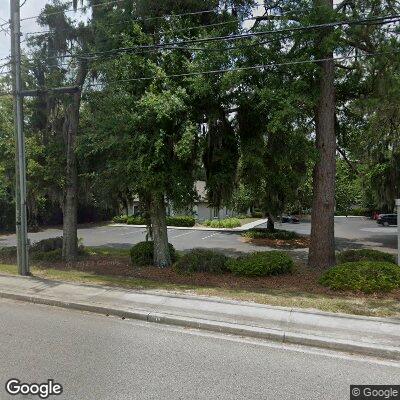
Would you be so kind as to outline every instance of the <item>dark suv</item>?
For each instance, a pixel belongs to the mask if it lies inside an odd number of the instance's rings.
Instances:
[[[377,223],[384,226],[394,225],[397,225],[397,214],[381,214],[378,216]]]

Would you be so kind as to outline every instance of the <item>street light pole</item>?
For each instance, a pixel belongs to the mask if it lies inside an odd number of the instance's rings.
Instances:
[[[397,215],[397,222],[398,240],[398,245],[397,258],[398,264],[400,267],[400,199],[396,199]]]
[[[13,82],[14,108],[15,131],[16,155],[16,228],[18,243],[17,247],[18,259],[18,270],[19,274],[25,276],[29,275],[28,248],[27,216],[26,173],[25,139],[23,131],[23,102],[21,72],[21,55],[20,40],[21,36],[20,25],[20,0],[10,0],[11,32],[11,57]]]

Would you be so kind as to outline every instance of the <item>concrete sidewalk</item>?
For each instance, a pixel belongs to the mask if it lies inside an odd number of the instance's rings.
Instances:
[[[205,231],[226,232],[241,233],[267,223],[268,219],[259,219],[259,220],[234,228],[214,228],[203,226],[186,227],[182,227],[168,226],[168,229],[181,230],[188,230]],[[146,225],[133,225],[114,223],[108,226],[115,227],[129,227],[129,226],[137,228],[146,228]]]
[[[166,292],[129,290],[108,287],[74,284],[56,281],[0,275],[0,297],[98,313],[159,323],[271,340],[288,343],[312,346],[393,359],[400,359],[400,319],[362,317],[306,310],[267,306],[244,302],[226,301],[220,299],[186,295],[180,295]]]

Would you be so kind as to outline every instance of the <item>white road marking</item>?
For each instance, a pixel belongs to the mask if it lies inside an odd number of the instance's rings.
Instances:
[[[214,234],[201,238],[201,240],[203,240],[214,237],[214,236],[218,235],[218,233],[214,233]]]
[[[193,233],[193,231],[192,231],[190,232],[189,232],[182,234],[174,236],[171,237],[171,239],[177,238],[183,236],[189,235]]]

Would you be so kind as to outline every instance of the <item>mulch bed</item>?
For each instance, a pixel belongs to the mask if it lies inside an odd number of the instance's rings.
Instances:
[[[355,294],[350,292],[335,292],[319,284],[318,281],[322,271],[312,269],[301,263],[297,264],[295,270],[292,274],[277,276],[248,278],[250,277],[238,277],[231,274],[216,275],[205,273],[197,273],[190,275],[182,275],[178,274],[171,268],[165,269],[161,269],[153,267],[132,267],[127,257],[91,256],[91,257],[71,265],[61,262],[41,263],[40,267],[45,269],[50,268],[61,270],[71,270],[94,273],[94,274],[130,278],[144,279],[162,283],[204,287],[214,287],[226,289],[255,291],[256,292],[261,292],[265,290],[284,290],[296,292],[306,292],[312,294],[322,294],[336,297],[339,295],[345,297],[354,297]],[[400,289],[387,294],[372,295],[368,295],[361,293],[356,296],[362,297],[400,300]]]
[[[248,238],[244,237],[243,240],[244,242],[253,244],[259,246],[267,246],[272,248],[281,249],[293,249],[308,248],[310,245],[310,237],[301,237],[296,239],[286,240],[273,239],[259,238]]]

